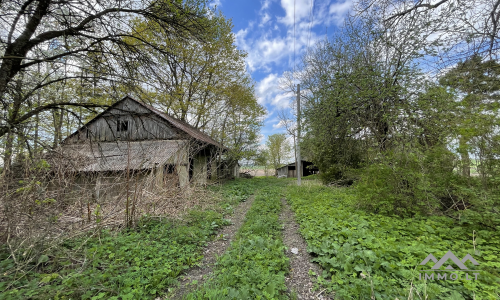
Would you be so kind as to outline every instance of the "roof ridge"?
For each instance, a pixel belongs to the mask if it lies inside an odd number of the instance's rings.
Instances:
[[[164,112],[163,112],[151,105],[138,100],[129,95],[128,95],[118,102],[125,100],[124,99],[128,98],[142,105],[168,121],[177,128],[183,131],[189,135],[194,138],[214,145],[218,147],[225,148],[221,144],[216,141],[210,136],[199,129],[191,125],[185,121],[181,120],[170,115]],[[185,126],[189,129],[193,130],[202,135],[205,139],[196,136],[191,133],[181,126]],[[175,124],[176,122],[181,124]]]
[[[192,138],[206,143],[211,144],[217,147],[227,150],[227,147],[224,147],[210,136],[199,129],[198,129],[186,122],[178,119],[163,112],[151,105],[145,103],[136,99],[129,95],[126,95],[125,97],[109,106],[102,112],[86,123],[64,139],[62,143],[63,144],[71,137],[75,135],[83,128],[87,126],[108,111],[124,100],[129,99],[135,102],[149,110],[168,122],[178,129],[184,132]]]

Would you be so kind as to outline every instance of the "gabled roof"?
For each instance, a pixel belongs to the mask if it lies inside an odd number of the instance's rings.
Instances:
[[[129,96],[128,96],[121,100],[122,101],[127,97],[130,99],[147,108],[155,113],[162,118],[167,121],[175,127],[185,132],[193,138],[222,148],[222,146],[208,135],[199,130],[187,123],[182,121],[162,112],[150,105],[141,102],[136,100]]]
[[[219,148],[226,149],[208,135],[199,130],[185,122],[175,118],[167,114],[162,112],[150,105],[144,103],[135,99],[128,95],[122,99],[116,102],[87,123],[81,127],[85,127],[113,108],[118,104],[128,99],[144,107],[152,112],[162,119],[166,121],[174,127],[184,132],[191,137],[199,141],[213,145]],[[66,138],[65,140],[74,135],[78,133],[80,129],[75,132]]]

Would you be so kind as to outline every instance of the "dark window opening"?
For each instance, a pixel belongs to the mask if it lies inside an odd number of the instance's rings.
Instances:
[[[129,131],[128,130],[129,121],[117,120],[117,132]]]
[[[191,181],[193,177],[194,173],[193,171],[194,165],[194,161],[191,157],[189,160],[189,181]]]
[[[211,179],[212,175],[212,163],[209,159],[207,162],[207,179]]]
[[[164,173],[167,174],[173,174],[175,171],[175,166],[171,164],[168,164],[164,166]]]

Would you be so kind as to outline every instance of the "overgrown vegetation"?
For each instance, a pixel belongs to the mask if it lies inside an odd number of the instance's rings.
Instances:
[[[347,185],[357,180],[365,193],[362,204],[366,209],[389,215],[395,214],[403,216],[448,214],[456,218],[454,211],[469,209],[492,218],[496,225],[500,216],[498,183],[500,172],[499,134],[500,114],[499,96],[500,88],[500,65],[494,54],[496,48],[478,48],[460,56],[460,60],[446,60],[447,65],[445,69],[435,61],[446,59],[436,53],[452,55],[457,48],[444,49],[445,41],[433,36],[426,18],[436,18],[436,11],[417,12],[410,18],[398,16],[396,22],[389,22],[403,4],[398,1],[360,1],[354,6],[358,15],[347,20],[342,28],[331,37],[319,43],[303,57],[303,65],[298,75],[302,89],[304,138],[302,145],[303,153],[319,167],[321,180],[328,184]],[[454,17],[461,18],[460,14],[454,15],[460,10],[486,20],[487,15],[469,11],[472,7],[453,7],[454,1],[442,1]],[[282,81],[289,91],[294,91],[295,77],[288,74]],[[482,9],[495,11],[498,7],[486,3]],[[469,44],[470,40],[461,35],[464,40],[455,43]],[[471,176],[472,160],[477,173]],[[464,29],[470,25],[462,23]]]
[[[221,199],[216,207],[211,210],[192,210],[182,219],[143,217],[134,228],[122,231],[109,229],[104,229],[77,238],[65,240],[60,244],[54,245],[47,251],[45,245],[24,246],[24,251],[16,251],[24,255],[13,256],[5,244],[0,249],[0,299],[153,299],[166,293],[168,289],[174,286],[179,275],[186,269],[196,265],[203,257],[201,250],[217,230],[231,222],[223,217],[232,211],[233,207],[253,193],[256,184],[252,181],[236,180],[219,187],[214,187],[220,194]],[[24,262],[34,253],[40,253],[37,259]]]
[[[301,232],[308,244],[308,251],[316,256],[314,260],[323,268],[323,273],[319,281],[330,291],[334,291],[336,299],[498,299],[500,288],[500,241],[497,228],[493,229],[464,220],[458,221],[443,216],[405,218],[369,213],[357,208],[364,190],[355,187],[345,188],[333,188],[316,185],[311,185],[304,187],[290,186],[287,190],[287,197],[296,213],[296,218],[301,226]],[[450,250],[460,259],[471,253],[479,262],[480,266],[466,265],[471,269],[480,269],[477,280],[466,280],[464,273],[458,280],[420,280],[419,271],[430,267],[418,265],[431,253],[438,259]]]
[[[253,205],[247,214],[243,225],[238,232],[228,251],[218,259],[213,278],[200,289],[186,296],[187,299],[289,299],[286,294],[285,277],[289,267],[288,260],[284,252],[285,248],[281,235],[281,225],[279,219],[279,213],[281,209],[281,187],[287,182],[274,179],[254,179],[250,181],[261,183],[262,187],[256,195]]]

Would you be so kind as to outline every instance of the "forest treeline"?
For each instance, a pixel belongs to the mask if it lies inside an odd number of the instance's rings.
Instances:
[[[361,191],[359,204],[371,211],[406,216],[421,214],[446,214],[461,221],[472,220],[494,229],[500,224],[498,183],[500,179],[500,117],[499,113],[500,87],[500,65],[498,61],[499,40],[497,24],[499,8],[493,1],[450,1],[432,5],[425,1],[359,1],[340,31],[317,44],[304,56],[299,70],[285,75],[281,83],[287,91],[295,92],[296,83],[300,81],[303,112],[301,119],[304,135],[301,143],[302,153],[319,167],[322,180],[326,183],[350,183],[354,180]]]

